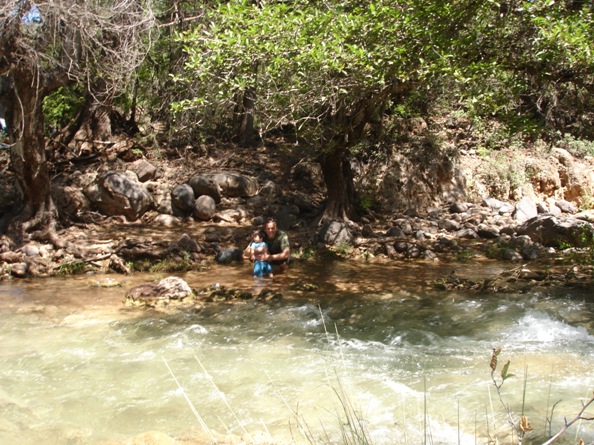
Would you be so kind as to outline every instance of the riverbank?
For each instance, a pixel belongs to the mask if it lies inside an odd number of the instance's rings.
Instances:
[[[88,273],[179,272],[209,268],[221,252],[246,248],[251,230],[261,224],[265,216],[275,216],[290,238],[293,259],[304,261],[338,258],[352,261],[444,265],[443,282],[450,274],[451,263],[492,261],[506,261],[515,280],[556,281],[591,280],[590,265],[594,263],[592,231],[593,212],[588,210],[586,199],[594,181],[590,182],[589,161],[573,157],[567,150],[532,147],[484,157],[472,149],[472,141],[466,141],[456,161],[447,157],[446,149],[456,137],[444,130],[444,156],[418,164],[419,169],[432,167],[422,173],[407,166],[398,183],[388,188],[391,169],[403,156],[393,151],[385,160],[367,163],[354,159],[363,207],[360,220],[317,224],[324,205],[325,186],[319,167],[303,147],[287,146],[282,140],[247,149],[228,144],[200,145],[200,150],[170,151],[164,156],[153,151],[129,151],[130,144],[116,144],[83,164],[74,159],[56,162],[53,193],[63,226],[57,234],[62,246],[0,236],[0,280]],[[132,220],[112,207],[98,206],[89,197],[105,196],[95,192],[107,175],[115,176],[150,197],[148,208]],[[205,181],[217,187],[204,192],[218,196],[212,214],[202,220],[189,210],[180,208],[187,199],[193,205],[197,184]],[[485,174],[509,168],[509,176],[517,170],[525,180],[514,188],[501,177]],[[422,124],[407,144],[409,151],[435,131]],[[374,165],[384,172],[371,184],[368,169]],[[8,191],[10,174],[2,175],[2,189]],[[221,180],[246,184],[246,188],[215,182]],[[438,164],[445,169],[440,175],[429,177]]]

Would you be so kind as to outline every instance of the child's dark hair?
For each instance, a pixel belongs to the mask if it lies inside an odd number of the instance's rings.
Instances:
[[[263,230],[259,229],[252,231],[252,237],[256,236],[257,234],[260,238],[264,239],[265,235],[265,232]]]

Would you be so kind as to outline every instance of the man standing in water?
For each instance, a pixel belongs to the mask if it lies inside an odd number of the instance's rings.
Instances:
[[[284,231],[278,230],[277,223],[274,218],[268,218],[264,225],[265,236],[264,240],[268,246],[269,255],[267,259],[273,266],[277,266],[282,271],[286,270],[290,261],[290,245],[288,236]]]

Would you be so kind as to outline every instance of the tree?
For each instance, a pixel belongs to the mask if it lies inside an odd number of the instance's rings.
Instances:
[[[61,244],[55,233],[56,223],[56,210],[50,194],[50,180],[45,150],[43,103],[46,96],[61,87],[73,83],[79,83],[89,95],[101,91],[104,99],[121,89],[142,61],[151,42],[151,32],[155,30],[150,0],[79,1],[75,0],[48,1],[8,0],[0,4],[0,75],[4,79],[0,93],[0,100],[5,107],[11,147],[11,169],[16,178],[19,197],[14,214],[4,216],[0,229],[7,230],[21,242],[29,237]]]
[[[204,24],[179,36],[187,54],[186,74],[177,79],[194,92],[194,96],[178,102],[175,109],[184,112],[191,110],[201,112],[204,128],[209,122],[232,121],[233,111],[242,108],[242,100],[248,92],[254,103],[249,110],[253,114],[261,133],[286,123],[294,125],[302,136],[314,145],[323,171],[328,193],[323,220],[349,220],[357,218],[356,198],[347,160],[349,149],[362,140],[370,124],[381,122],[386,107],[398,102],[430,77],[448,66],[442,43],[454,40],[462,27],[455,26],[479,6],[474,1],[440,2],[420,2],[401,0],[346,1],[337,0],[321,2],[297,0],[290,2],[258,2],[231,1],[210,10]]]
[[[594,137],[593,127],[594,57],[594,10],[591,2],[566,0],[557,2],[537,0],[528,2],[485,2],[468,23],[461,34],[461,41],[465,44],[452,47],[453,53],[451,74],[464,88],[459,90],[463,99],[479,114],[490,114],[509,121],[515,121],[526,129],[529,121],[552,134],[558,131],[564,133],[570,125],[576,136]]]

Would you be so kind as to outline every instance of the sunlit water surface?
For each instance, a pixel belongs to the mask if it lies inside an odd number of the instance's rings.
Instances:
[[[168,313],[125,308],[122,302],[126,290],[136,284],[154,280],[158,276],[136,275],[125,279],[122,287],[104,289],[92,286],[96,276],[3,283],[0,288],[0,444],[79,444],[120,443],[143,432],[158,431],[178,439],[232,435],[255,440],[269,435],[278,443],[339,443],[341,434],[365,433],[373,444],[483,444],[496,439],[501,443],[513,443],[510,426],[490,376],[491,349],[502,345],[497,376],[502,365],[509,359],[511,376],[500,391],[514,416],[527,415],[534,429],[526,443],[539,443],[547,432],[559,429],[565,417],[572,419],[594,390],[594,300],[590,289],[540,292],[523,295],[462,294],[432,291],[431,281],[447,271],[421,266],[358,265],[334,263],[325,265],[296,265],[289,273],[270,282],[254,283],[245,267],[233,266],[183,276],[195,289],[217,282],[225,286],[255,289],[262,285],[279,289],[287,296],[283,302],[270,304],[251,302],[233,305],[211,305],[202,310]],[[587,442],[594,440],[594,423],[580,422],[564,436],[569,444],[581,437]],[[319,285],[318,291],[302,294],[290,291],[289,284],[301,278]],[[552,426],[546,422],[554,405]]]

